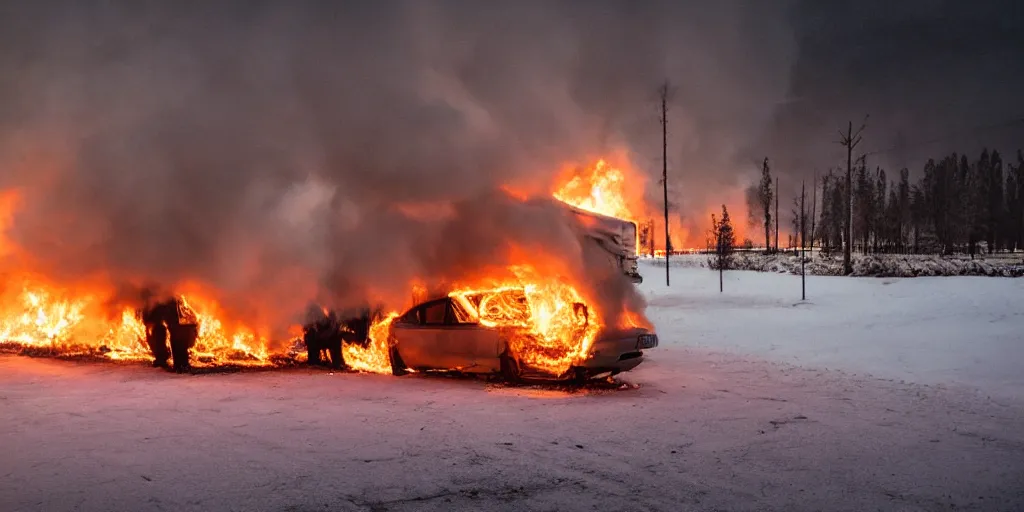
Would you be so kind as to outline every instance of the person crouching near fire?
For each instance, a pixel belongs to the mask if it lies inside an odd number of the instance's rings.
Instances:
[[[303,341],[307,349],[307,363],[312,366],[319,366],[324,364],[323,357],[323,352],[327,351],[329,358],[329,366],[336,369],[341,369],[345,365],[342,353],[342,339],[341,326],[338,321],[335,312],[326,310],[317,304],[310,304],[307,309],[306,318],[303,327]]]
[[[190,350],[195,344],[198,337],[198,324],[196,316],[181,299],[173,298],[158,300],[153,292],[146,291],[143,295],[144,306],[140,312],[140,316],[146,331],[146,341],[154,358],[153,366],[169,369],[168,358],[172,358],[174,372],[185,373],[192,369],[189,362]],[[170,342],[170,350],[168,350],[168,337]]]

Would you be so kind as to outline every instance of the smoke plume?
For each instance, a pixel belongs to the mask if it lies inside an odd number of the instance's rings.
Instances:
[[[453,280],[477,267],[513,259],[509,247],[563,257],[568,272],[584,276],[590,260],[553,209],[513,202],[496,191],[504,185],[547,183],[560,165],[627,148],[640,170],[657,176],[660,164],[657,88],[667,78],[674,86],[669,118],[674,216],[692,220],[717,201],[702,191],[737,185],[737,157],[770,119],[776,102],[786,91],[794,41],[781,3],[570,2],[151,2],[9,2],[0,9],[0,167],[0,188],[17,190],[19,207],[6,237],[21,249],[18,264],[63,282],[98,278],[120,286],[154,283],[168,289],[199,282],[229,310],[285,325],[313,298],[342,307],[367,300],[398,302],[414,279]],[[639,301],[631,287],[620,288],[616,301]]]

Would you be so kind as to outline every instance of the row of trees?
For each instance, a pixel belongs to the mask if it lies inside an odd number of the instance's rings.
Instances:
[[[815,181],[810,198],[808,227],[800,230],[799,198],[794,199],[791,221],[793,233],[808,232],[806,243],[796,234],[792,243],[819,245],[826,251],[843,250],[851,214],[848,200],[852,201],[852,248],[865,253],[928,253],[949,254],[959,252],[974,254],[983,248],[988,252],[1024,250],[1024,154],[1018,151],[1014,162],[1005,163],[997,151],[984,150],[976,159],[954,153],[939,160],[929,159],[916,183],[911,181],[909,169],[904,168],[891,177],[880,167],[871,168],[864,156],[855,162],[851,170],[852,197],[848,198],[846,170],[834,169]],[[774,250],[778,250],[778,182],[772,176],[767,158],[762,165],[762,179],[747,190],[747,199],[750,224],[764,229],[766,249],[772,251],[772,233],[776,239]]]
[[[845,169],[833,169],[823,176],[816,176],[806,196],[806,228],[799,228],[800,217],[799,198],[794,199],[791,216],[792,244],[819,246],[826,252],[841,251],[844,247],[848,232],[852,231],[852,249],[866,253],[909,253],[942,254],[1024,250],[1024,154],[1019,150],[1013,160],[1006,163],[998,151],[985,150],[973,160],[966,155],[954,153],[938,160],[929,159],[917,181],[911,181],[910,170],[905,168],[890,176],[884,168],[871,166],[864,156],[853,162],[850,181],[853,196],[848,198]],[[746,198],[750,224],[764,231],[764,245],[768,251],[779,250],[779,184],[766,157],[761,166],[761,179],[747,190]],[[653,221],[639,225],[641,249],[653,254]],[[733,243],[734,247],[750,247],[752,242],[745,239],[741,245]],[[803,241],[798,233],[808,233],[807,240]],[[848,231],[847,221],[852,217],[852,228]]]
[[[908,169],[902,169],[896,179],[888,179],[886,171],[878,166],[872,172],[865,158],[859,159],[853,171],[852,187],[853,229],[853,247],[865,253],[976,253],[982,244],[987,252],[1024,250],[1024,155],[1018,150],[1015,163],[1005,165],[999,152],[985,150],[973,161],[967,156],[954,153],[939,160],[929,159],[917,183],[911,183]],[[843,246],[847,207],[847,193],[844,173],[830,172],[821,180],[822,210],[813,235],[825,250],[838,250]]]

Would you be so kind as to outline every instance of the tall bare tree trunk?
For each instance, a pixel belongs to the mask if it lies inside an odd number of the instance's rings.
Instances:
[[[806,222],[805,215],[805,184],[802,183],[801,191],[800,212],[800,241],[801,249],[800,253],[801,261],[801,270],[802,300],[806,301],[806,287],[805,260],[806,254],[805,250],[806,246],[805,241],[805,226]]]
[[[852,120],[848,125],[848,131],[842,137],[840,144],[847,148],[846,194],[847,198],[846,211],[845,241],[844,252],[844,274],[848,275],[852,273],[852,259],[851,255],[853,240],[853,198],[852,175],[852,152],[854,148],[861,140],[860,135],[864,128],[863,125],[855,135],[852,131]]]
[[[777,253],[779,249],[779,202],[778,185],[779,181],[777,176],[775,179],[775,244],[774,251]]]
[[[669,221],[669,210],[667,180],[667,102],[669,85],[667,81],[660,90],[662,115],[661,115],[663,138],[663,175],[662,180],[663,184],[664,204],[665,242],[666,287],[670,285],[670,267],[669,262],[671,249],[670,244]]]
[[[812,184],[812,201],[811,224],[811,232],[810,249],[813,259],[813,252],[816,233],[816,194],[817,186],[816,171],[815,171]]]

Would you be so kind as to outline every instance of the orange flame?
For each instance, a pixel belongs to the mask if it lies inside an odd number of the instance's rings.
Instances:
[[[353,344],[345,344],[344,349],[344,359],[347,366],[358,371],[386,374],[391,372],[390,349],[390,324],[398,316],[398,312],[391,312],[371,325],[369,332],[369,343],[364,347]]]
[[[513,278],[479,280],[451,291],[449,295],[479,316],[481,324],[507,332],[511,350],[524,366],[559,376],[585,357],[602,325],[600,316],[575,287],[553,278],[547,264],[543,268],[522,264],[507,269]],[[66,354],[91,354],[119,360],[145,360],[151,358],[144,327],[133,308],[109,305],[110,291],[102,286],[84,286],[76,290],[52,284],[31,274],[5,275],[6,284],[24,282],[19,288],[0,290],[0,344],[46,348]],[[183,285],[177,295],[199,325],[199,335],[191,356],[195,365],[220,364],[270,365],[279,353],[272,351],[267,330],[232,319],[207,290],[197,285]],[[595,165],[567,179],[552,195],[561,201],[595,213],[633,221],[646,217],[648,210],[643,201],[643,180],[631,172],[599,160]],[[390,373],[390,324],[399,314],[392,312],[372,324],[367,345],[346,344],[343,348],[346,365],[361,372]],[[0,254],[16,249],[4,236],[10,224],[18,197],[14,193],[0,193]],[[409,204],[398,209],[406,215],[419,216],[425,211],[439,210],[436,205]],[[528,194],[507,186],[506,193],[525,198]],[[532,261],[529,255],[522,255],[521,260]],[[423,286],[412,286],[414,293]]]
[[[257,334],[254,330],[243,324],[239,323],[226,328],[222,320],[224,316],[215,302],[191,295],[187,296],[182,295],[180,298],[183,304],[194,312],[199,328],[199,333],[192,357],[202,362],[220,363],[229,362],[236,364],[260,365],[269,364],[269,355],[267,339]]]
[[[76,294],[26,277],[20,290],[4,294],[0,301],[0,344],[11,344],[33,348],[46,348],[65,354],[92,354],[118,360],[139,360],[151,358],[150,351],[145,342],[145,329],[133,308],[124,308],[112,319],[103,314],[101,293]],[[215,302],[190,295],[181,299],[195,316],[199,326],[199,336],[192,352],[195,365],[232,363],[230,364],[263,365],[270,364],[266,340],[244,325],[238,324],[229,329],[223,325],[223,316]]]
[[[653,196],[658,199],[647,201],[646,190],[647,183],[643,173],[636,171],[622,154],[613,159],[618,163],[610,164],[608,159],[600,159],[591,166],[581,169],[571,167],[563,172],[552,194],[554,198],[578,208],[599,214],[635,222],[638,228],[637,253],[648,254],[652,248],[650,242],[640,245],[639,235],[645,228],[649,229],[655,252],[664,255],[665,243],[664,207],[661,190]],[[703,216],[685,218],[670,212],[668,232],[674,250],[701,249],[705,248],[705,235],[711,224],[711,214],[721,217],[721,204],[713,204],[706,207]],[[749,235],[746,203],[743,189],[738,187],[728,191],[722,198],[729,209],[738,245]]]
[[[629,185],[624,174],[620,169],[609,166],[602,158],[586,173],[576,174],[559,188],[552,196],[561,201],[587,211],[621,219],[635,221],[638,211],[627,204],[627,189]]]
[[[478,317],[481,325],[501,329],[507,333],[512,354],[525,367],[558,376],[562,375],[587,354],[601,325],[597,312],[587,307],[585,301],[575,288],[557,280],[543,276],[531,266],[523,265],[509,268],[518,277],[515,281],[495,283],[487,287],[461,288],[450,293],[464,308]]]

